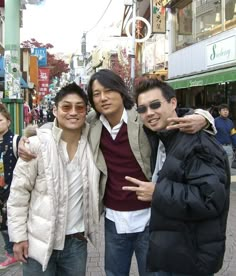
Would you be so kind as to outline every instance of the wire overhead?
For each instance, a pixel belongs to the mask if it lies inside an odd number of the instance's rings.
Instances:
[[[110,0],[110,1],[104,11],[102,15],[97,22],[92,28],[85,32],[86,34],[91,31],[96,27],[97,27],[97,26],[103,18],[109,7],[112,1],[113,0]]]

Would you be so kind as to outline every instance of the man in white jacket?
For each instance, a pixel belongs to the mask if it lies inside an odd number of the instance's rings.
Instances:
[[[87,97],[83,90],[73,82],[62,89],[55,97],[55,106],[53,111],[56,118],[52,129],[37,129],[37,135],[30,138],[29,148],[38,156],[27,163],[20,158],[15,168],[8,205],[8,223],[10,239],[14,244],[14,252],[15,258],[23,263],[23,276],[39,275],[84,276],[86,272],[87,246],[87,238],[93,241],[93,235],[99,222],[98,192],[99,172],[94,164],[92,155],[87,140],[88,127],[85,122],[87,107]]]

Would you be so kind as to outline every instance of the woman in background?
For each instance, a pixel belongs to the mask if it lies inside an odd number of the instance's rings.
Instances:
[[[0,230],[2,234],[5,243],[6,257],[4,261],[0,263],[0,269],[4,269],[17,262],[13,256],[13,243],[10,242],[7,228],[7,224],[6,203],[9,196],[11,182],[12,180],[13,171],[17,161],[17,149],[20,138],[18,135],[14,135],[10,129],[11,119],[9,112],[5,106],[0,102],[0,214],[1,212],[0,221]]]

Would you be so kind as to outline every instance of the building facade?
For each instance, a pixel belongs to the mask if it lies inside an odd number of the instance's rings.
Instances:
[[[215,107],[222,103],[228,103],[230,107],[232,119],[236,120],[236,4],[235,0],[180,0],[178,1],[170,1],[167,4],[168,21],[167,26],[169,42],[168,69],[168,81],[170,85],[176,89],[179,103],[185,106],[208,108]]]

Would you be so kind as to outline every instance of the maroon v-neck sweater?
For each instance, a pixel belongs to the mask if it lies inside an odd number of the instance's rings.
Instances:
[[[133,185],[133,184],[125,180],[125,176],[130,176],[136,178],[140,180],[147,181],[147,180],[133,153],[129,144],[127,126],[124,122],[115,140],[113,140],[110,134],[104,126],[102,130],[101,141],[100,147],[104,156],[106,163],[108,171],[108,177],[106,185],[106,189],[104,198],[104,202],[105,206],[114,210],[121,211],[131,211],[144,209],[150,207],[150,203],[138,200],[135,192],[125,191],[121,190],[123,186]]]

